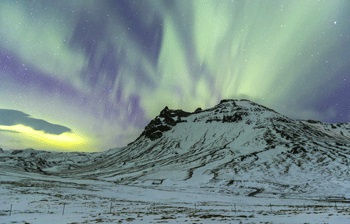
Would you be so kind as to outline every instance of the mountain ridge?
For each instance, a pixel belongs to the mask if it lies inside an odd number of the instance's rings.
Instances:
[[[331,194],[331,188],[338,187],[343,195],[350,191],[350,183],[348,167],[350,163],[350,124],[345,123],[333,124],[311,121],[293,120],[266,107],[247,100],[222,100],[218,105],[204,110],[198,109],[193,112],[187,112],[180,110],[172,110],[166,107],[147,125],[139,137],[127,146],[98,153],[84,154],[79,153],[67,155],[67,154],[33,153],[29,156],[22,153],[6,156],[10,153],[1,153],[1,162],[7,164],[0,167],[9,170],[20,170],[39,173],[45,175],[56,175],[61,177],[95,179],[113,182],[120,184],[147,186],[151,185],[174,186],[197,186],[218,188],[234,194],[243,194],[252,196],[257,194],[276,195],[316,195]],[[252,194],[258,189],[258,193]],[[60,162],[59,156],[63,158]]]

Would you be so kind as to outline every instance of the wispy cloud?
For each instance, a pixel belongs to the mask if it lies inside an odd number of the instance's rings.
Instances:
[[[30,127],[35,130],[44,132],[50,134],[58,135],[67,132],[71,132],[71,129],[67,127],[60,125],[51,123],[41,119],[32,118],[31,116],[23,112],[17,110],[1,109],[0,110],[0,125],[9,126],[17,125],[19,124],[24,125]]]

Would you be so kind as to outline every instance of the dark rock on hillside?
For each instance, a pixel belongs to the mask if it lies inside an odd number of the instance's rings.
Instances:
[[[152,140],[158,139],[158,138],[162,137],[163,133],[163,132],[171,130],[173,126],[174,126],[178,123],[182,122],[186,122],[181,118],[187,117],[193,113],[182,111],[184,110],[170,110],[167,106],[159,113],[161,114],[154,119],[148,124],[143,132],[140,137],[143,136]]]

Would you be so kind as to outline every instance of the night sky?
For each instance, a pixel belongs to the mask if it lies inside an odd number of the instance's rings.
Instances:
[[[7,149],[30,148],[52,150],[99,151],[125,145],[138,137],[145,125],[165,107],[194,111],[198,107],[206,108],[214,106],[223,98],[246,98],[269,107],[292,118],[319,120],[329,122],[350,122],[350,0],[331,0],[327,1],[313,0],[248,0],[244,1],[232,0],[151,0],[147,1],[137,0],[62,0],[58,1],[38,0],[3,0],[0,4],[0,147]]]

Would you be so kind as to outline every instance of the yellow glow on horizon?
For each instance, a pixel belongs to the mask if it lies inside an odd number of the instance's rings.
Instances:
[[[46,149],[68,151],[91,151],[90,147],[88,147],[89,143],[86,139],[79,135],[75,133],[70,132],[66,132],[58,135],[54,134],[46,133],[43,131],[34,130],[33,128],[20,124],[16,124],[18,125],[8,126],[0,125],[0,130],[16,132],[19,138],[32,141],[40,149]]]

